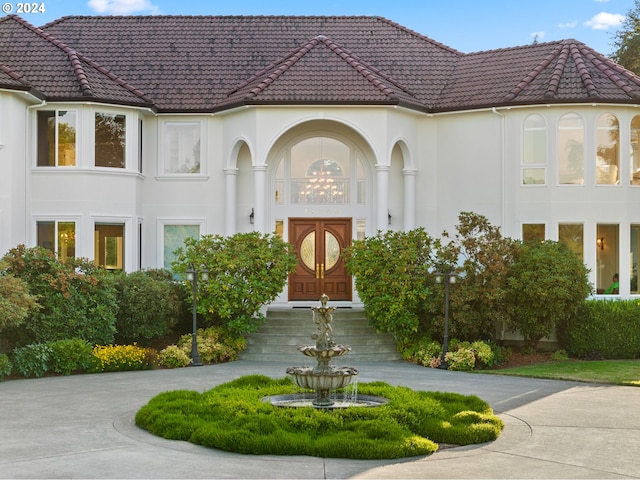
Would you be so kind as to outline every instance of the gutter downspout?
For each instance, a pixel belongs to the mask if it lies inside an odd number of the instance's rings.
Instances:
[[[505,140],[505,116],[499,112],[496,107],[492,107],[492,112],[496,115],[500,117],[500,137],[501,135],[500,149],[501,187],[500,197],[501,219],[501,224],[503,232],[506,224],[506,166],[505,153],[506,149]],[[500,340],[504,340],[505,330],[506,326],[504,320],[501,320]]]

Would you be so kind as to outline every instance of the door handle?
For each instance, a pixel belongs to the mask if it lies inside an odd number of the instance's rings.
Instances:
[[[324,264],[320,264],[320,278],[323,279],[324,279],[325,270],[325,266]]]
[[[320,278],[320,264],[316,264],[315,275],[316,275],[316,279]]]

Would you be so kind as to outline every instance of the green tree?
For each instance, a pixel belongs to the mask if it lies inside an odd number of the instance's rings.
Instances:
[[[451,270],[453,266],[459,275],[455,286],[450,288],[450,326],[451,336],[463,340],[491,339],[495,337],[496,327],[500,322],[506,321],[506,301],[508,293],[506,287],[506,279],[517,252],[517,242],[502,235],[499,228],[491,224],[486,217],[470,212],[462,212],[458,218],[457,233],[452,237],[447,231],[443,232],[443,238],[450,240],[439,254],[439,261]]]
[[[184,277],[189,265],[206,266],[209,271],[209,281],[198,283],[198,311],[207,315],[210,324],[224,326],[229,332],[240,335],[254,331],[264,320],[264,316],[260,311],[262,306],[274,300],[284,287],[289,274],[293,272],[298,261],[292,246],[275,235],[253,232],[236,234],[229,237],[206,235],[197,240],[192,238],[185,239],[185,247],[176,250],[176,259],[172,264],[173,272]]]
[[[592,286],[588,280],[588,270],[582,261],[567,247],[559,242],[548,240],[544,242],[533,242],[529,244],[521,244],[515,262],[510,270],[507,282],[508,286],[508,307],[511,326],[521,333],[529,347],[534,348],[542,338],[550,335],[558,323],[570,321],[580,310],[585,300],[592,292]]]
[[[104,344],[113,342],[115,330],[116,295],[110,274],[86,259],[71,258],[62,262],[50,251],[39,247],[27,248],[23,244],[10,250],[5,256],[6,266],[5,273],[11,274],[25,282],[31,292],[37,292],[40,309],[30,312],[28,319],[18,328],[7,329],[7,337],[17,345],[22,345],[74,338],[78,338],[94,343]]]
[[[634,0],[634,7],[628,11],[625,19],[620,28],[613,36],[615,50],[611,57],[615,62],[638,75],[640,75],[640,0]]]
[[[392,333],[397,340],[415,338],[417,333],[424,334],[429,329],[435,307],[431,301],[432,297],[433,276],[428,272],[434,269],[439,242],[428,235],[422,227],[409,231],[388,231],[357,241],[343,251],[348,272],[355,277],[355,283],[358,294],[364,304],[365,312],[373,327],[379,331]]]

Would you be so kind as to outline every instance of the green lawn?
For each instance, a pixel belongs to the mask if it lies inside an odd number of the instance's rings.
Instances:
[[[484,370],[479,373],[490,374],[521,376],[539,378],[569,380],[596,383],[601,383],[621,385],[640,386],[640,360],[608,360],[594,361],[564,360],[496,370]]]

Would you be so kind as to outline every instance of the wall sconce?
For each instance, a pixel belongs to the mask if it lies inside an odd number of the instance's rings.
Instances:
[[[388,225],[391,225],[392,220],[392,216],[388,210]]]
[[[250,224],[253,225],[254,223],[255,217],[254,213],[254,209],[252,207],[249,217]]]
[[[599,250],[604,250],[604,247],[605,241],[604,237],[601,237],[597,239],[597,246],[601,249]]]

